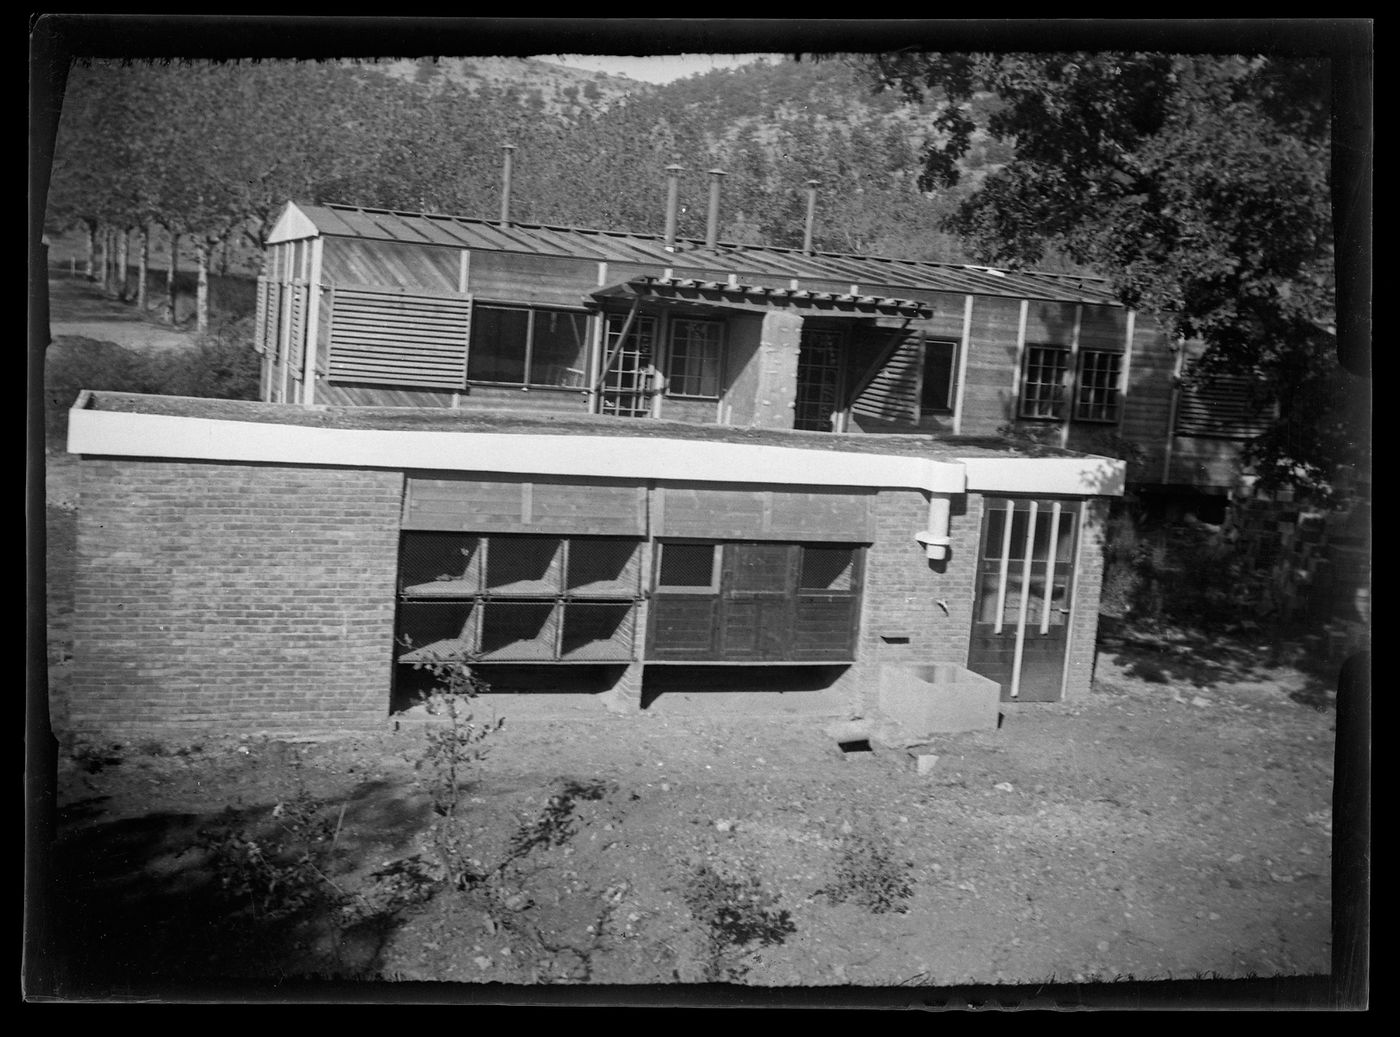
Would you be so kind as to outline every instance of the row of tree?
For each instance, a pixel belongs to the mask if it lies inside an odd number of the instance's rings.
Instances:
[[[817,248],[956,261],[966,260],[955,236],[940,228],[958,192],[929,198],[917,186],[925,130],[916,115],[869,94],[846,65],[775,64],[709,74],[666,87],[643,90],[623,103],[544,118],[518,91],[439,76],[408,79],[386,75],[371,63],[269,61],[237,63],[93,63],[73,69],[64,103],[48,210],[50,230],[86,227],[99,270],[127,269],[128,247],[137,254],[137,295],[144,306],[147,256],[155,233],[169,237],[173,261],[182,244],[196,256],[198,323],[207,324],[207,277],[212,256],[230,244],[258,245],[286,200],[324,201],[492,218],[499,210],[500,144],[517,144],[512,214],[523,222],[658,231],[664,213],[666,164],[683,164],[681,236],[703,236],[709,168],[725,169],[722,239],[794,247],[803,243],[806,180],[820,180],[822,197],[814,239]]]

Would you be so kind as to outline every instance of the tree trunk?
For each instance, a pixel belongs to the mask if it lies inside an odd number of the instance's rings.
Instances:
[[[180,237],[178,232],[170,231],[170,247],[166,285],[167,297],[166,322],[172,325],[176,324],[176,278],[178,270],[178,252]]]
[[[219,271],[221,276],[227,277],[229,266],[229,254],[230,246],[229,239],[225,238],[221,244],[220,251],[220,267]]]
[[[131,227],[123,227],[118,231],[117,254],[117,272],[116,287],[118,300],[126,303],[128,296],[128,277],[130,254],[130,243]]]
[[[87,237],[87,252],[84,267],[84,277],[91,282],[95,276],[95,264],[97,253],[97,229],[95,221],[86,221]]]
[[[153,228],[152,224],[148,223],[141,228],[141,246],[138,258],[138,281],[136,295],[136,301],[138,309],[143,318],[147,315],[147,280],[150,256],[150,247]]]
[[[200,239],[196,246],[197,271],[196,312],[196,331],[201,334],[207,332],[209,323],[208,300],[208,281],[211,252],[211,246],[207,239]]]
[[[99,285],[104,292],[108,290],[110,285],[110,229],[104,226],[100,232],[99,240],[100,244],[99,261],[100,274]]]

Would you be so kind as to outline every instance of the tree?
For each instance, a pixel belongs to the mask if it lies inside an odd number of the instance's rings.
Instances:
[[[1040,262],[1051,249],[1105,273],[1122,302],[1153,315],[1171,332],[1206,347],[1193,376],[1206,380],[1220,373],[1250,374],[1260,387],[1256,403],[1279,408],[1277,426],[1248,445],[1247,459],[1267,489],[1287,486],[1325,498],[1339,469],[1368,463],[1367,392],[1336,364],[1334,255],[1330,208],[1329,69],[1324,61],[1265,58],[1083,53],[1019,55],[880,55],[865,64],[879,89],[898,89],[907,100],[941,102],[931,124],[938,137],[926,154],[920,185],[931,192],[958,184],[968,152],[985,137],[1015,147],[1007,162],[991,170],[948,221],[984,262],[1016,267]],[[1343,400],[1342,412],[1322,407]]]

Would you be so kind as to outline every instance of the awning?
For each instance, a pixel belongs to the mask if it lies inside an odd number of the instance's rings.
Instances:
[[[631,302],[640,299],[661,304],[715,307],[763,313],[779,307],[812,316],[870,318],[884,316],[901,317],[906,319],[931,317],[934,310],[927,304],[914,300],[743,284],[734,279],[722,281],[643,276],[606,287],[585,297],[585,305],[600,306],[610,301]]]

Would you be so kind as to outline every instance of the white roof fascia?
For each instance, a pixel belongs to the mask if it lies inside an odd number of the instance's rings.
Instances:
[[[77,454],[213,461],[282,463],[373,468],[440,470],[631,479],[796,485],[915,488],[936,494],[962,494],[967,487],[963,463],[917,457],[636,436],[579,435],[343,429],[85,409],[83,397],[69,415],[68,451]]]
[[[1072,458],[1006,458],[998,457],[966,458],[962,461],[966,469],[968,491],[973,492],[1037,495],[1096,496],[1121,496],[1124,492],[1126,462],[1116,459],[1093,456]]]

